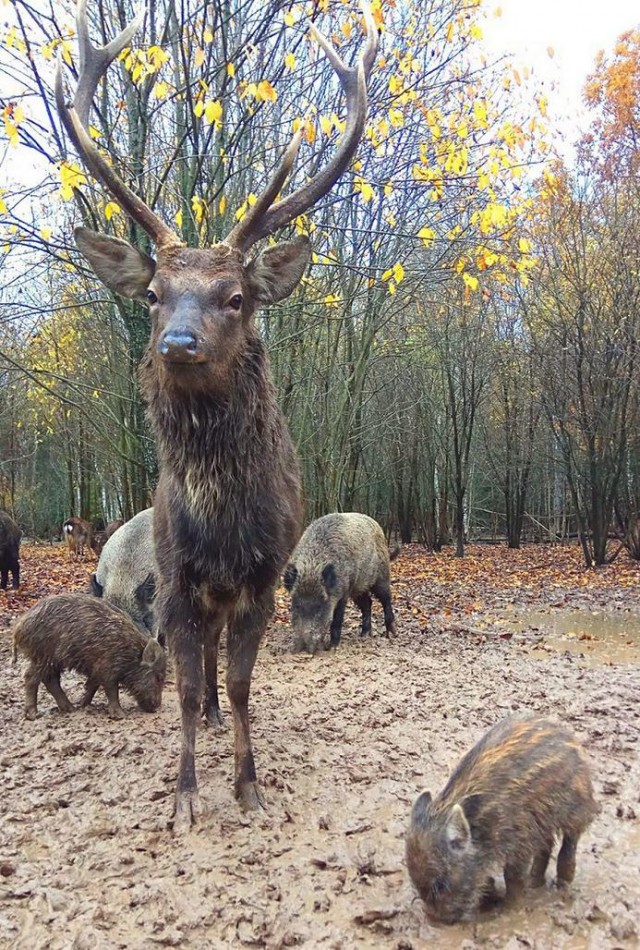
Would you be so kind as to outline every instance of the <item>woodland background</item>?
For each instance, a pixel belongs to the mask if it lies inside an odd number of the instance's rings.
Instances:
[[[329,196],[290,230],[311,235],[314,263],[293,297],[257,317],[272,358],[274,379],[300,455],[309,519],[334,509],[366,511],[405,541],[420,540],[433,550],[453,540],[462,554],[466,537],[549,540],[579,534],[586,564],[602,564],[617,548],[607,542],[615,534],[640,557],[640,365],[637,352],[640,327],[640,31],[632,29],[598,59],[584,91],[594,122],[568,161],[554,154],[544,91],[507,60],[488,61],[482,43],[483,4],[477,0],[373,0],[373,13],[383,34],[370,92],[370,116],[358,159]],[[80,222],[148,248],[148,239],[86,175],[67,146],[52,104],[53,68],[59,54],[72,84],[75,49],[73,11],[68,3],[12,1],[3,8],[0,35],[0,152],[4,169],[0,208],[0,502],[30,535],[49,537],[67,516],[126,518],[151,503],[157,464],[137,385],[136,369],[150,332],[146,307],[110,296],[79,257],[71,237]],[[307,32],[312,18],[350,60],[363,42],[360,12],[353,2],[284,3],[279,0],[150,0],[143,26],[98,93],[92,133],[125,178],[191,244],[221,239],[252,201],[300,122],[305,132],[294,184],[324,161],[340,135],[344,104],[330,69]],[[95,0],[89,9],[94,38],[111,37],[134,13],[130,2]]]

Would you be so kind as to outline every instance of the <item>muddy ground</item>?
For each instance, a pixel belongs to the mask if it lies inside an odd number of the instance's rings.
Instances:
[[[253,740],[267,811],[242,816],[232,795],[233,735],[202,728],[198,742],[199,783],[205,814],[199,827],[179,840],[168,829],[179,746],[177,703],[172,681],[159,714],[142,714],[125,695],[126,721],[110,721],[100,692],[92,708],[61,717],[51,697],[41,690],[39,719],[22,721],[24,660],[11,667],[8,626],[13,618],[48,590],[82,587],[92,564],[68,566],[61,550],[27,545],[23,550],[24,587],[18,594],[0,592],[0,770],[0,947],[33,950],[40,948],[265,947],[496,948],[628,948],[640,943],[640,567],[620,558],[611,568],[585,574],[577,550],[549,547],[510,552],[498,547],[473,548],[463,567],[449,552],[430,556],[416,546],[406,549],[394,565],[399,636],[390,642],[381,637],[381,611],[374,609],[374,638],[360,641],[355,610],[350,613],[340,650],[311,658],[286,652],[289,638],[284,598],[257,661],[252,696]],[[481,916],[476,922],[441,928],[429,924],[410,886],[403,860],[403,838],[413,799],[422,788],[440,789],[456,760],[495,721],[516,709],[549,713],[569,723],[587,744],[602,812],[581,840],[576,879],[566,894],[553,887],[526,896],[517,908]],[[551,629],[558,617],[602,616],[603,631],[559,635]],[[608,650],[607,613],[629,620],[616,628],[616,651]],[[80,697],[80,680],[68,675],[63,680],[73,701]]]

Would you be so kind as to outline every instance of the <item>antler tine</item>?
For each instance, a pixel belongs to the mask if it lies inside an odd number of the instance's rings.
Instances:
[[[55,97],[58,112],[63,125],[85,164],[92,174],[111,194],[126,213],[146,231],[159,248],[180,245],[180,239],[125,183],[104,159],[87,131],[92,101],[99,83],[111,63],[130,42],[143,20],[144,10],[140,10],[132,22],[125,27],[116,37],[103,47],[95,47],[89,37],[86,0],[78,0],[77,25],[79,53],[79,77],[73,103],[67,106],[65,99],[61,57],[58,58],[55,80]]]
[[[356,150],[364,128],[367,110],[367,83],[375,58],[378,46],[377,29],[368,3],[362,0],[362,4],[368,43],[353,68],[346,65],[331,44],[313,24],[310,28],[312,34],[323,50],[339,79],[346,96],[347,106],[347,116],[346,127],[338,148],[331,161],[309,181],[284,199],[271,204],[289,174],[290,166],[284,176],[279,175],[293,146],[293,141],[273,178],[249,214],[233,230],[226,241],[247,250],[256,241],[278,230],[314,205],[320,197],[327,193],[347,168]],[[298,148],[299,141],[295,147],[294,158]],[[278,183],[276,190],[272,187],[274,182]]]

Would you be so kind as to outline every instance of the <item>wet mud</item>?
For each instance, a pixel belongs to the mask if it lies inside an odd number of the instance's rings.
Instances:
[[[469,566],[466,592],[447,579],[448,564],[416,549],[405,551],[394,565],[398,637],[385,640],[381,613],[374,607],[374,638],[360,640],[357,611],[350,609],[340,650],[311,657],[290,653],[285,602],[282,598],[256,665],[252,693],[252,734],[266,811],[244,816],[233,799],[233,734],[202,727],[198,737],[197,764],[204,814],[198,827],[180,839],[169,829],[180,738],[177,698],[171,680],[158,714],[144,714],[123,694],[124,722],[110,721],[100,692],[91,707],[60,716],[50,695],[41,691],[38,720],[22,720],[24,660],[11,667],[8,620],[30,604],[28,582],[23,593],[0,596],[0,772],[0,947],[15,950],[180,947],[466,948],[632,948],[640,943],[640,659],[634,651],[596,661],[567,649],[546,619],[604,605],[632,627],[640,615],[640,584],[627,578],[624,592],[614,583],[588,591],[568,577],[549,594],[549,583],[510,589],[506,575],[481,585],[483,552]],[[423,789],[439,790],[457,759],[497,720],[513,710],[554,715],[570,724],[588,748],[601,813],[580,841],[575,882],[567,891],[557,891],[550,878],[544,891],[528,893],[516,907],[484,914],[475,921],[450,927],[431,926],[411,888],[404,864],[404,835],[414,797]],[[73,702],[81,698],[81,679],[68,674],[63,681]]]

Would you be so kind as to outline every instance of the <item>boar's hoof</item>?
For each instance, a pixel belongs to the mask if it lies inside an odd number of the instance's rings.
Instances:
[[[173,830],[175,835],[182,835],[188,832],[192,826],[196,824],[202,812],[202,810],[197,789],[190,790],[176,791],[175,806],[173,820]]]
[[[262,794],[256,782],[247,782],[236,788],[236,795],[241,807],[244,812],[248,811],[265,810],[265,806]]]
[[[228,725],[220,710],[210,707],[209,709],[203,710],[203,721],[207,725],[222,731],[228,731]]]

